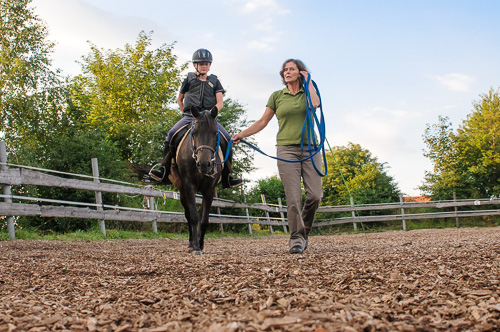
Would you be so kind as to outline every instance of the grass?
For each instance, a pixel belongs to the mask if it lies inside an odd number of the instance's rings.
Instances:
[[[33,229],[24,229],[16,228],[15,233],[16,239],[27,240],[48,240],[71,241],[95,241],[129,239],[188,239],[188,232],[168,232],[160,231],[157,233],[150,231],[146,231],[115,229],[110,228],[106,230],[106,235],[102,234],[97,226],[87,231],[78,231],[66,233],[59,233],[47,231],[43,232]],[[370,223],[358,224],[356,231],[351,223],[313,228],[311,235],[339,235],[348,234],[371,233],[402,230],[402,224],[399,220],[392,222]],[[455,228],[455,219],[427,219],[425,220],[406,220],[407,230],[430,229]],[[217,227],[206,234],[206,238],[213,238],[236,237],[245,238],[265,236],[271,235],[269,230],[258,227],[252,227],[252,236],[246,231],[242,232],[224,231],[223,236]],[[496,216],[490,216],[483,218],[466,218],[460,219],[460,227],[464,228],[471,227],[500,227],[500,217]],[[4,226],[0,231],[0,241],[6,241],[11,239]],[[281,236],[289,236],[279,228],[275,227],[273,234]]]
[[[131,231],[107,229],[105,235],[98,230],[93,229],[88,231],[83,231],[79,230],[74,232],[67,233],[43,232],[39,232],[34,230],[16,229],[15,234],[16,239],[21,240],[54,240],[70,242],[71,241],[97,241],[110,240],[133,239],[176,239],[187,240],[189,236],[188,233],[172,233],[160,232],[156,233],[152,232]],[[210,232],[206,234],[206,238],[241,237],[246,238],[270,235],[269,231],[253,230],[253,234],[244,233],[224,232],[223,236],[220,232]],[[6,241],[11,239],[9,235],[4,229],[0,233],[0,241]],[[281,235],[285,233],[275,231],[274,235]]]

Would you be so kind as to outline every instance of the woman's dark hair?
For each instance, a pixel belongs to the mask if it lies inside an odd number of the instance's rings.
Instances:
[[[295,59],[288,59],[283,63],[282,68],[280,71],[280,76],[282,77],[282,81],[284,85],[287,85],[284,78],[284,73],[285,67],[287,63],[292,62],[296,64],[298,68],[299,72],[302,71],[307,71],[307,69],[305,65],[301,60]]]

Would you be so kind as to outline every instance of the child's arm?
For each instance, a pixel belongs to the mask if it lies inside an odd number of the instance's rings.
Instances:
[[[217,92],[216,95],[216,100],[217,102],[215,106],[216,106],[219,111],[223,108],[224,104],[223,106],[223,93],[221,92]]]
[[[184,95],[183,93],[179,93],[179,95],[177,101],[178,104],[181,111],[182,113],[184,110],[184,105],[183,101],[184,99]]]

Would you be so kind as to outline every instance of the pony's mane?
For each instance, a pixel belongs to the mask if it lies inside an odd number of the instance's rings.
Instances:
[[[200,124],[204,124],[207,125],[211,124],[215,124],[215,122],[213,118],[211,116],[210,111],[202,111],[198,117],[196,118],[196,122]]]

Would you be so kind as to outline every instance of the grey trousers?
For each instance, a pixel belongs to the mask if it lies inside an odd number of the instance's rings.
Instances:
[[[284,186],[287,204],[287,215],[290,232],[289,247],[291,248],[297,244],[305,248],[305,243],[313,224],[316,211],[319,206],[323,194],[321,177],[314,168],[311,159],[301,162],[295,162],[291,163],[278,160],[278,168],[281,180]],[[300,146],[277,146],[277,157],[289,160],[297,160],[305,158],[309,156],[309,152],[303,151]],[[321,170],[322,164],[321,154],[319,153],[314,156],[314,161],[317,168]],[[306,197],[305,203],[302,210],[302,197],[301,180],[303,180]]]

